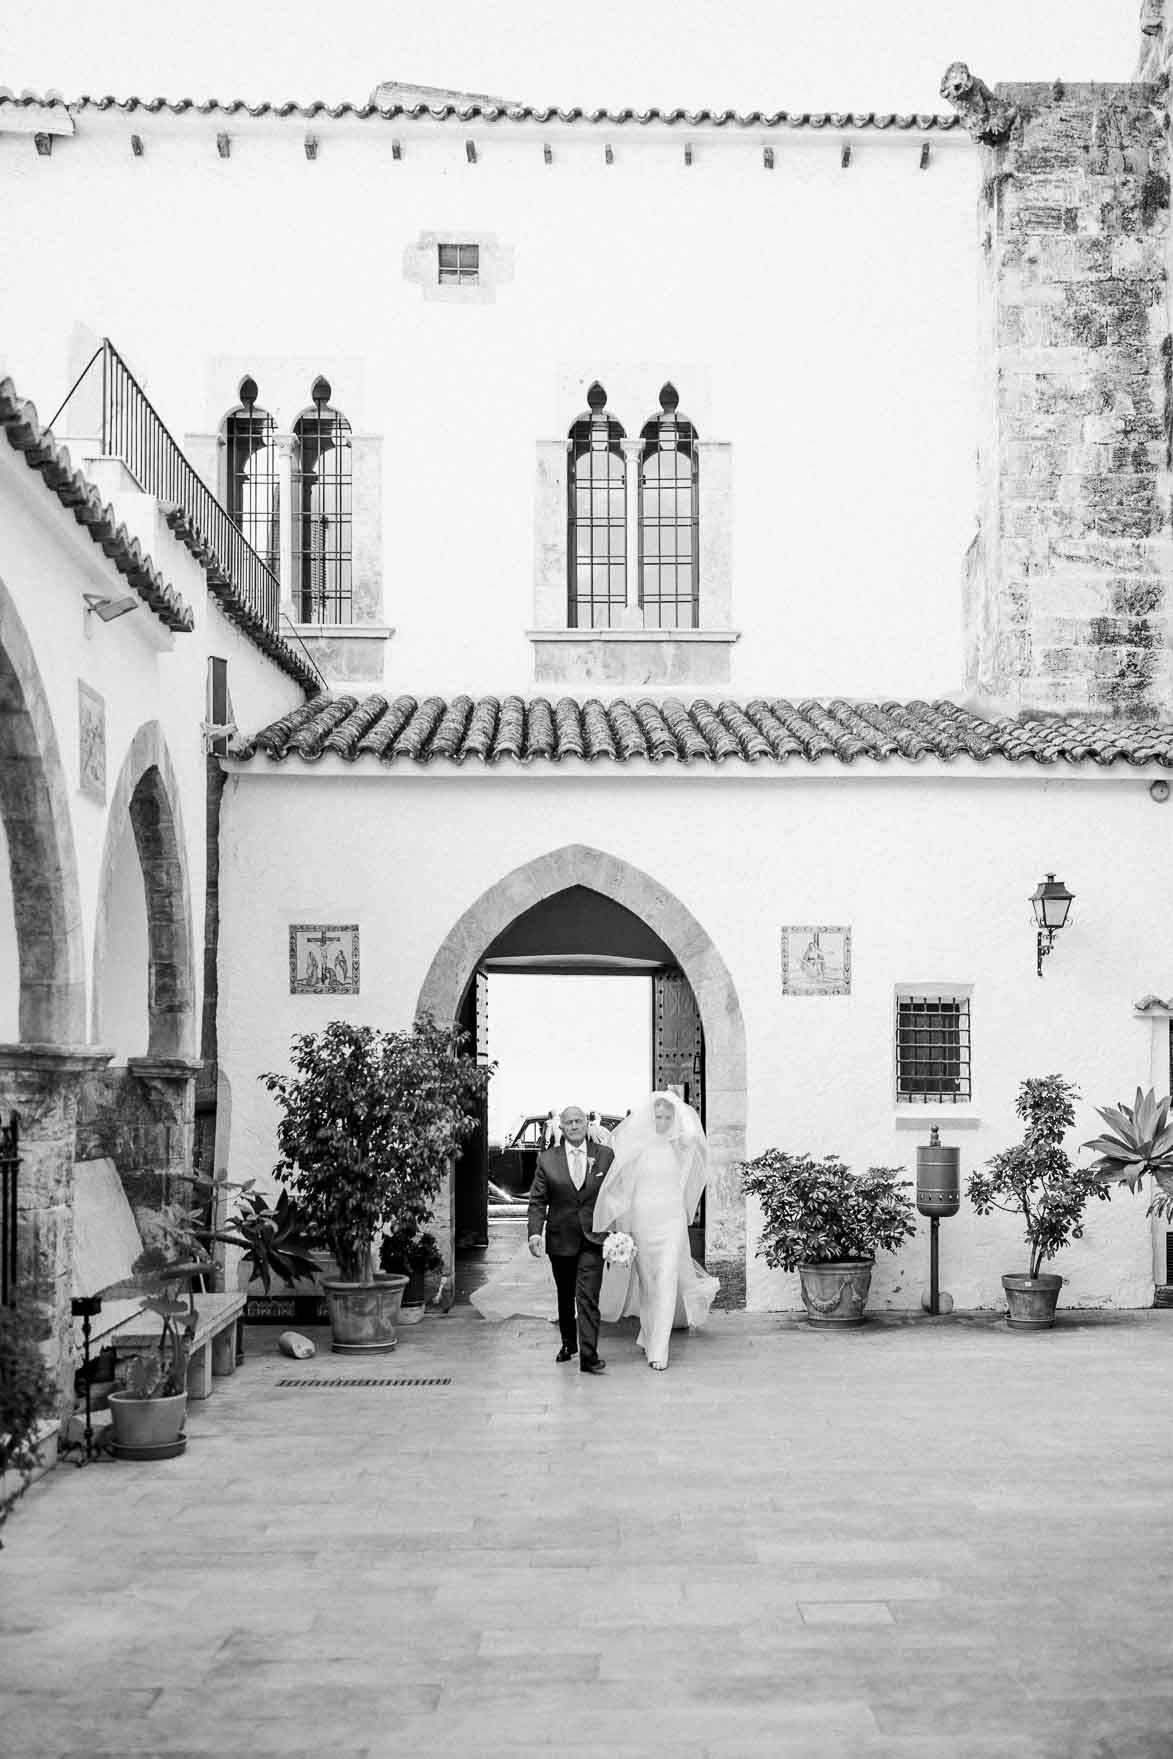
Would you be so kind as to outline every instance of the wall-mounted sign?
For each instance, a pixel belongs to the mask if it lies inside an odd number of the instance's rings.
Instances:
[[[783,926],[781,933],[782,990],[785,995],[803,996],[848,995],[851,989],[851,931],[848,926]]]
[[[106,731],[104,698],[79,678],[78,683],[79,724],[79,784],[82,793],[100,803],[106,803]]]
[[[326,994],[356,994],[359,990],[359,930],[357,925],[310,925],[290,925],[289,948],[290,992],[295,995]]]

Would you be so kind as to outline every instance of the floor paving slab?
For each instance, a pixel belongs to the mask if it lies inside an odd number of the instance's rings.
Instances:
[[[794,1315],[718,1314],[704,1333],[674,1340],[669,1374],[648,1375],[629,1324],[610,1329],[605,1376],[585,1377],[553,1363],[553,1328],[536,1320],[489,1326],[462,1307],[403,1330],[398,1351],[375,1366],[322,1353],[296,1365],[275,1354],[275,1328],[250,1328],[245,1365],[189,1414],[189,1450],[171,1462],[63,1467],[33,1487],[6,1528],[0,1560],[0,1752],[24,1759],[380,1758],[443,1750],[471,1759],[557,1754],[714,1759],[1173,1759],[1173,1499],[1168,1498],[1168,1385],[1173,1313],[1063,1314],[1053,1333],[1020,1337],[994,1315],[875,1316],[858,1332],[825,1334]],[[445,1387],[280,1387],[295,1378],[449,1378]]]

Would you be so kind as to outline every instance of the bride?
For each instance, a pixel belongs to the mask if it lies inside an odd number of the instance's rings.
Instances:
[[[603,1181],[594,1210],[594,1232],[617,1231],[630,1234],[635,1246],[634,1262],[628,1267],[609,1264],[600,1299],[600,1318],[611,1321],[637,1313],[641,1323],[637,1342],[652,1369],[663,1371],[668,1366],[670,1332],[675,1327],[702,1325],[720,1285],[692,1259],[687,1228],[704,1190],[708,1169],[707,1144],[698,1115],[672,1092],[656,1092],[627,1116],[612,1134],[611,1143],[615,1158]]]

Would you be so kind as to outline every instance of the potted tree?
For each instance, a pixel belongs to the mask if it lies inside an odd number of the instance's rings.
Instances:
[[[215,1269],[211,1248],[216,1243],[240,1249],[251,1273],[269,1291],[274,1274],[286,1285],[314,1272],[297,1207],[283,1191],[273,1205],[251,1180],[240,1183],[194,1175],[186,1182],[195,1204],[168,1203],[153,1219],[154,1236],[131,1267],[144,1303],[140,1311],[155,1313],[161,1322],[157,1347],[128,1359],[124,1384],[109,1394],[115,1452],[126,1459],[170,1458],[184,1451],[188,1364],[199,1313],[191,1289],[194,1279],[211,1277]],[[230,1194],[234,1194],[235,1209],[225,1213]]]
[[[1095,1170],[1075,1167],[1063,1147],[1064,1136],[1074,1123],[1074,1102],[1079,1090],[1056,1074],[1022,1081],[1014,1107],[1026,1125],[1022,1141],[996,1154],[968,1178],[968,1195],[979,1216],[996,1209],[1022,1218],[1030,1256],[1027,1270],[1004,1274],[1001,1280],[1006,1295],[1008,1324],[1015,1329],[1040,1329],[1053,1325],[1062,1276],[1041,1270],[1070,1240],[1082,1238],[1084,1209],[1091,1195],[1105,1200],[1111,1195]]]
[[[873,1168],[855,1176],[836,1154],[821,1159],[770,1148],[742,1166],[742,1187],[762,1205],[762,1223],[757,1252],[771,1267],[799,1274],[803,1305],[813,1325],[862,1325],[875,1257],[880,1250],[895,1250],[916,1231],[915,1210],[899,1168]]]
[[[298,1202],[310,1232],[332,1252],[340,1277],[324,1281],[335,1352],[360,1354],[385,1353],[396,1347],[395,1321],[407,1279],[403,1274],[379,1275],[374,1266],[379,1233],[423,1220],[431,1211],[452,1155],[477,1125],[472,1110],[485,1091],[492,1071],[461,1050],[461,1037],[422,1016],[409,1031],[386,1031],[336,1020],[318,1033],[294,1035],[291,1074],[260,1077],[279,1104],[277,1177]]]

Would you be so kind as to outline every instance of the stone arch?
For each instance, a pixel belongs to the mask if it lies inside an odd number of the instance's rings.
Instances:
[[[744,1203],[738,1169],[745,1156],[747,1071],[745,1026],[739,1001],[729,970],[702,925],[664,885],[620,858],[585,845],[569,845],[539,857],[510,872],[478,898],[453,926],[433,959],[421,989],[417,1009],[441,1022],[455,1019],[470,981],[487,948],[521,913],[573,885],[584,885],[621,904],[641,919],[668,945],[695,994],[705,1036],[706,1078],[706,1123],[713,1163],[707,1202],[707,1262],[721,1279],[725,1304],[744,1305],[746,1235]]]
[[[68,791],[48,701],[30,641],[9,592],[0,579],[0,809],[8,845],[20,970],[19,1032],[21,1043],[80,1045],[85,1039],[85,960],[79,886]]]
[[[192,1056],[195,1046],[195,994],[191,900],[178,790],[164,737],[157,721],[142,725],[134,736],[111,797],[101,867],[95,932],[92,1035],[96,1043],[103,1036],[100,1012],[110,898],[116,845],[129,818],[143,875],[147,912],[148,966],[148,1056],[154,1059]]]

